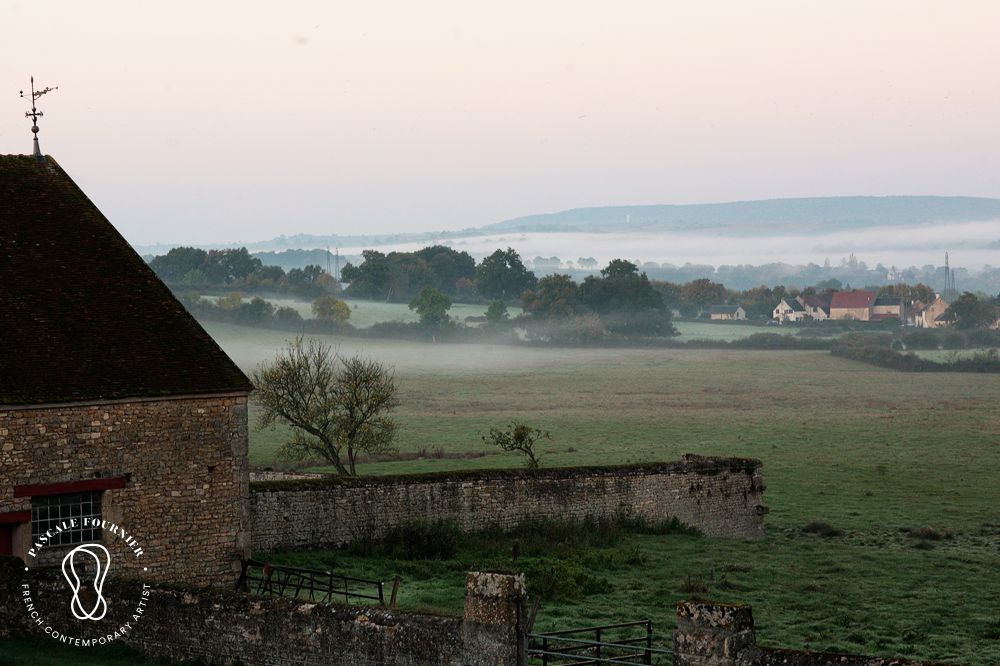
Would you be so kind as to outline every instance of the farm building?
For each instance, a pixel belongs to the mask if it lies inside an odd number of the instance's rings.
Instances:
[[[806,312],[801,302],[794,298],[783,298],[776,307],[773,312],[773,318],[780,322],[801,321],[805,318]]]
[[[905,315],[906,309],[903,303],[903,299],[898,297],[883,297],[874,299],[872,314],[872,320],[879,320],[891,317],[896,317],[902,321]]]
[[[0,553],[17,555],[33,566],[57,566],[66,552],[84,542],[102,543],[115,555],[143,549],[144,576],[134,556],[117,558],[116,575],[207,585],[233,584],[241,558],[249,556],[247,418],[250,381],[190,315],[56,161],[28,156],[0,156],[0,514]],[[97,518],[116,525],[129,536],[86,526]],[[56,530],[75,521],[76,528]]]
[[[850,319],[864,321],[871,321],[874,310],[875,292],[871,291],[853,291],[849,292],[835,292],[830,299],[830,319]]]
[[[830,319],[830,302],[828,293],[820,295],[815,294],[813,295],[802,295],[797,298],[803,306],[806,315],[817,321]]]
[[[950,303],[938,296],[933,302],[921,308],[915,312],[915,320],[916,326],[924,328],[934,328],[946,325],[946,322],[942,318]]]
[[[713,320],[746,320],[746,311],[739,305],[712,305],[710,311],[710,318]]]

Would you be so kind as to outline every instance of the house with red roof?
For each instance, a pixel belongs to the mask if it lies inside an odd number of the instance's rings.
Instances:
[[[830,299],[830,319],[850,319],[864,321],[870,321],[874,313],[874,305],[876,298],[876,293],[872,291],[853,291],[849,292],[834,292]]]

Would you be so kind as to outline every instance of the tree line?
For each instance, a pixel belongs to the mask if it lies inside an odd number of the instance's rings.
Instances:
[[[167,254],[154,257],[149,264],[156,274],[167,284],[176,290],[210,290],[225,287],[251,293],[270,293],[310,298],[315,298],[325,294],[339,292],[339,284],[317,264],[285,271],[281,266],[264,265],[260,259],[250,255],[246,247],[221,250],[207,250],[191,247],[178,247],[170,250]]]
[[[698,278],[682,284],[652,279],[633,262],[615,258],[599,275],[588,275],[579,283],[567,274],[555,273],[538,279],[513,248],[499,249],[478,263],[466,252],[435,244],[413,252],[382,253],[376,250],[364,250],[361,264],[346,263],[340,276],[347,285],[343,293],[349,298],[406,302],[420,315],[422,327],[440,330],[456,325],[446,314],[452,302],[487,303],[486,320],[491,331],[518,326],[535,338],[586,341],[611,336],[668,337],[676,332],[671,322],[672,310],[687,318],[706,317],[712,305],[741,305],[749,319],[768,320],[781,300],[804,295],[854,290],[833,277],[801,289],[794,286],[760,286],[737,291],[708,278]],[[339,293],[341,284],[316,265],[286,271],[278,266],[266,266],[244,248],[208,251],[183,246],[151,260],[150,265],[162,279],[177,290],[225,288],[251,293],[272,293],[313,299]],[[995,318],[993,306],[1000,305],[1000,297],[951,291],[941,294],[952,305],[944,317],[958,328],[970,329],[989,325]],[[880,297],[898,297],[907,305],[933,302],[936,290],[924,283],[862,287]],[[261,303],[251,302],[225,317],[259,321],[290,318],[292,313],[270,310]],[[507,306],[521,305],[523,313],[513,320],[507,313]]]

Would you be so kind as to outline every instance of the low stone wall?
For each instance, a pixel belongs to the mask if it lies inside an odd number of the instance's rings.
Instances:
[[[98,622],[71,617],[68,587],[59,570],[26,570],[20,558],[0,556],[0,639],[22,636],[39,636],[87,650],[95,636],[120,639],[144,654],[182,661],[197,659],[224,663],[241,662],[250,666],[356,666],[522,666],[528,631],[527,597],[524,575],[472,572],[467,575],[465,610],[462,618],[398,611],[380,607],[309,603],[294,599],[253,596],[219,589],[159,585],[124,579],[111,580],[103,589],[109,605],[106,617]],[[682,601],[677,604],[677,627],[674,633],[674,666],[944,666],[930,662],[893,658],[806,652],[757,646],[752,607],[745,605]]]
[[[110,608],[102,621],[76,620],[71,616],[66,582],[56,570],[25,570],[20,559],[0,556],[0,637],[39,636],[87,650],[90,646],[76,640],[118,634],[125,643],[145,654],[180,661],[200,659],[214,663],[241,662],[250,666],[336,665],[351,666],[477,666],[490,664],[515,666],[520,655],[518,637],[524,634],[525,577],[477,572],[468,574],[465,618],[431,615],[367,606],[307,603],[294,599],[257,597],[218,589],[152,585],[119,580],[104,587]],[[143,610],[135,620],[137,607]]]
[[[509,530],[528,516],[561,518],[608,517],[629,514],[661,522],[675,517],[711,537],[761,538],[763,534],[763,486],[760,460],[740,458],[711,458],[689,455],[679,462],[593,467],[470,471],[384,477],[334,477],[322,480],[288,481],[251,484],[250,507],[253,551],[257,553],[341,545],[359,538],[377,538],[409,522],[432,522],[443,519],[456,520],[462,530],[470,531],[497,524]]]
[[[674,633],[674,666],[945,666],[934,662],[918,661],[896,658],[809,652],[757,646],[752,609],[749,605],[724,604],[715,602],[692,602],[684,601],[677,604],[677,627]]]

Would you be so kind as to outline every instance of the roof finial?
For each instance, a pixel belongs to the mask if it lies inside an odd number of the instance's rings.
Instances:
[[[49,92],[59,88],[46,88],[36,92],[34,88],[32,75],[31,80],[31,92],[32,108],[31,112],[26,112],[26,117],[33,120],[32,132],[34,133],[34,150],[33,154],[36,161],[45,162],[46,160],[40,150],[37,135],[39,131],[37,124],[37,118],[43,116],[42,112],[36,110],[35,101],[41,96]],[[23,91],[20,91],[20,97],[24,97]]]

